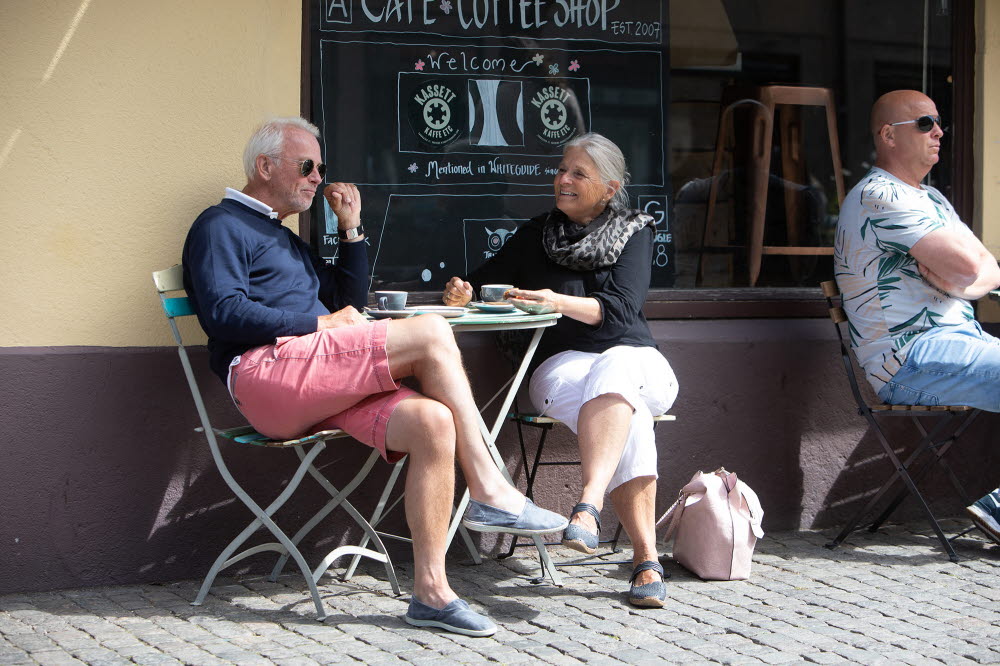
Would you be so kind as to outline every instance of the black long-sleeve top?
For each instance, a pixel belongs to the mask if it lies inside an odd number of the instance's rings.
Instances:
[[[657,347],[641,310],[649,288],[654,235],[652,227],[647,225],[628,240],[617,262],[609,267],[586,271],[575,271],[556,264],[547,256],[542,243],[542,228],[548,214],[542,214],[526,223],[508,240],[498,253],[466,278],[477,289],[482,284],[507,283],[523,289],[551,289],[558,293],[574,296],[595,298],[600,302],[603,318],[598,325],[590,325],[564,316],[543,335],[533,362],[533,368],[552,355],[568,350],[600,353],[615,346],[642,346]]]
[[[364,242],[341,243],[336,267],[328,266],[297,236],[278,221],[233,199],[223,199],[220,203],[205,210],[191,226],[183,251],[184,284],[202,327],[207,334],[211,368],[225,383],[232,358],[254,347],[272,343],[277,337],[305,335],[317,331],[318,317],[351,305],[361,310],[367,301],[368,281],[368,260]]]

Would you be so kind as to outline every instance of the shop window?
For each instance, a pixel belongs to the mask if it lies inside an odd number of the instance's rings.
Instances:
[[[953,106],[952,73],[952,3],[945,0],[815,0],[806,4],[795,0],[715,0],[715,34],[733,34],[735,53],[719,52],[698,58],[697,48],[675,38],[672,53],[670,118],[672,207],[671,221],[675,244],[674,289],[725,288],[783,289],[810,288],[832,276],[832,244],[839,209],[837,175],[845,192],[863,177],[875,160],[867,123],[871,104],[881,93],[900,88],[922,89],[935,100],[941,113],[950,117]],[[833,101],[840,166],[838,175],[824,106],[778,105],[772,117],[764,107],[775,85],[825,90]],[[672,36],[685,33],[684,21],[705,32],[705,0],[671,0]],[[953,145],[946,139],[942,159],[929,176],[932,184],[951,197]],[[755,225],[763,227],[756,270],[751,238]],[[767,140],[766,119],[772,121],[771,141]]]
[[[359,3],[313,0],[303,3],[307,15],[303,110],[323,129],[322,146],[333,177],[358,183],[364,200],[375,288],[403,288],[435,300],[448,277],[472,271],[526,220],[550,207],[552,175],[568,133],[591,130],[607,134],[623,148],[633,173],[632,202],[655,214],[658,225],[648,317],[782,316],[821,314],[817,283],[832,277],[832,245],[839,205],[838,175],[845,193],[865,174],[875,159],[867,125],[871,104],[880,94],[898,88],[925,90],[943,113],[963,133],[971,130],[971,85],[955,72],[968,72],[974,39],[953,40],[953,34],[972,31],[971,0],[638,0],[588,4],[606,14],[580,14],[570,21],[562,8],[576,3],[485,3],[474,0],[421,4],[422,12],[403,10],[408,3]],[[930,180],[959,207],[969,182],[968,148],[950,132]],[[832,114],[822,105],[777,106],[769,142],[760,126],[766,91],[778,85],[828,92]],[[329,260],[336,261],[336,222],[319,197],[302,230]],[[482,14],[501,7],[536,7],[538,11]],[[836,152],[830,148],[830,116],[837,131]],[[759,249],[750,241],[756,219]]]

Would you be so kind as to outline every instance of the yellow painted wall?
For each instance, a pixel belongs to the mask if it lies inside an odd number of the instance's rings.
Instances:
[[[977,0],[976,31],[976,47],[975,164],[976,180],[975,184],[976,206],[974,229],[994,256],[1000,257],[1000,128],[997,111],[1000,106],[1000,83],[995,74],[1000,68],[1000,3],[993,0]],[[986,297],[980,301],[978,307],[978,318],[983,321],[1000,322],[1000,304]]]
[[[301,70],[301,2],[297,0],[3,0],[0,5],[0,213],[4,229],[0,254],[0,346],[96,345],[101,346],[146,346],[171,342],[152,289],[150,271],[178,262],[185,233],[198,212],[221,199],[224,186],[244,186],[240,159],[244,142],[255,125],[269,115],[293,115],[299,112]]]

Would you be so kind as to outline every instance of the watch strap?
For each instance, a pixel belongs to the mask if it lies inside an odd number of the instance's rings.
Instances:
[[[364,227],[360,223],[357,227],[345,230],[343,229],[338,229],[338,236],[340,240],[353,240],[364,233]]]

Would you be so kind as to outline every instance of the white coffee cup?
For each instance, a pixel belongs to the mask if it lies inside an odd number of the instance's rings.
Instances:
[[[505,293],[509,290],[515,287],[511,284],[488,284],[480,286],[480,294],[483,302],[497,302],[505,300]]]
[[[406,305],[408,292],[404,291],[376,291],[375,293],[377,310],[403,310]]]

